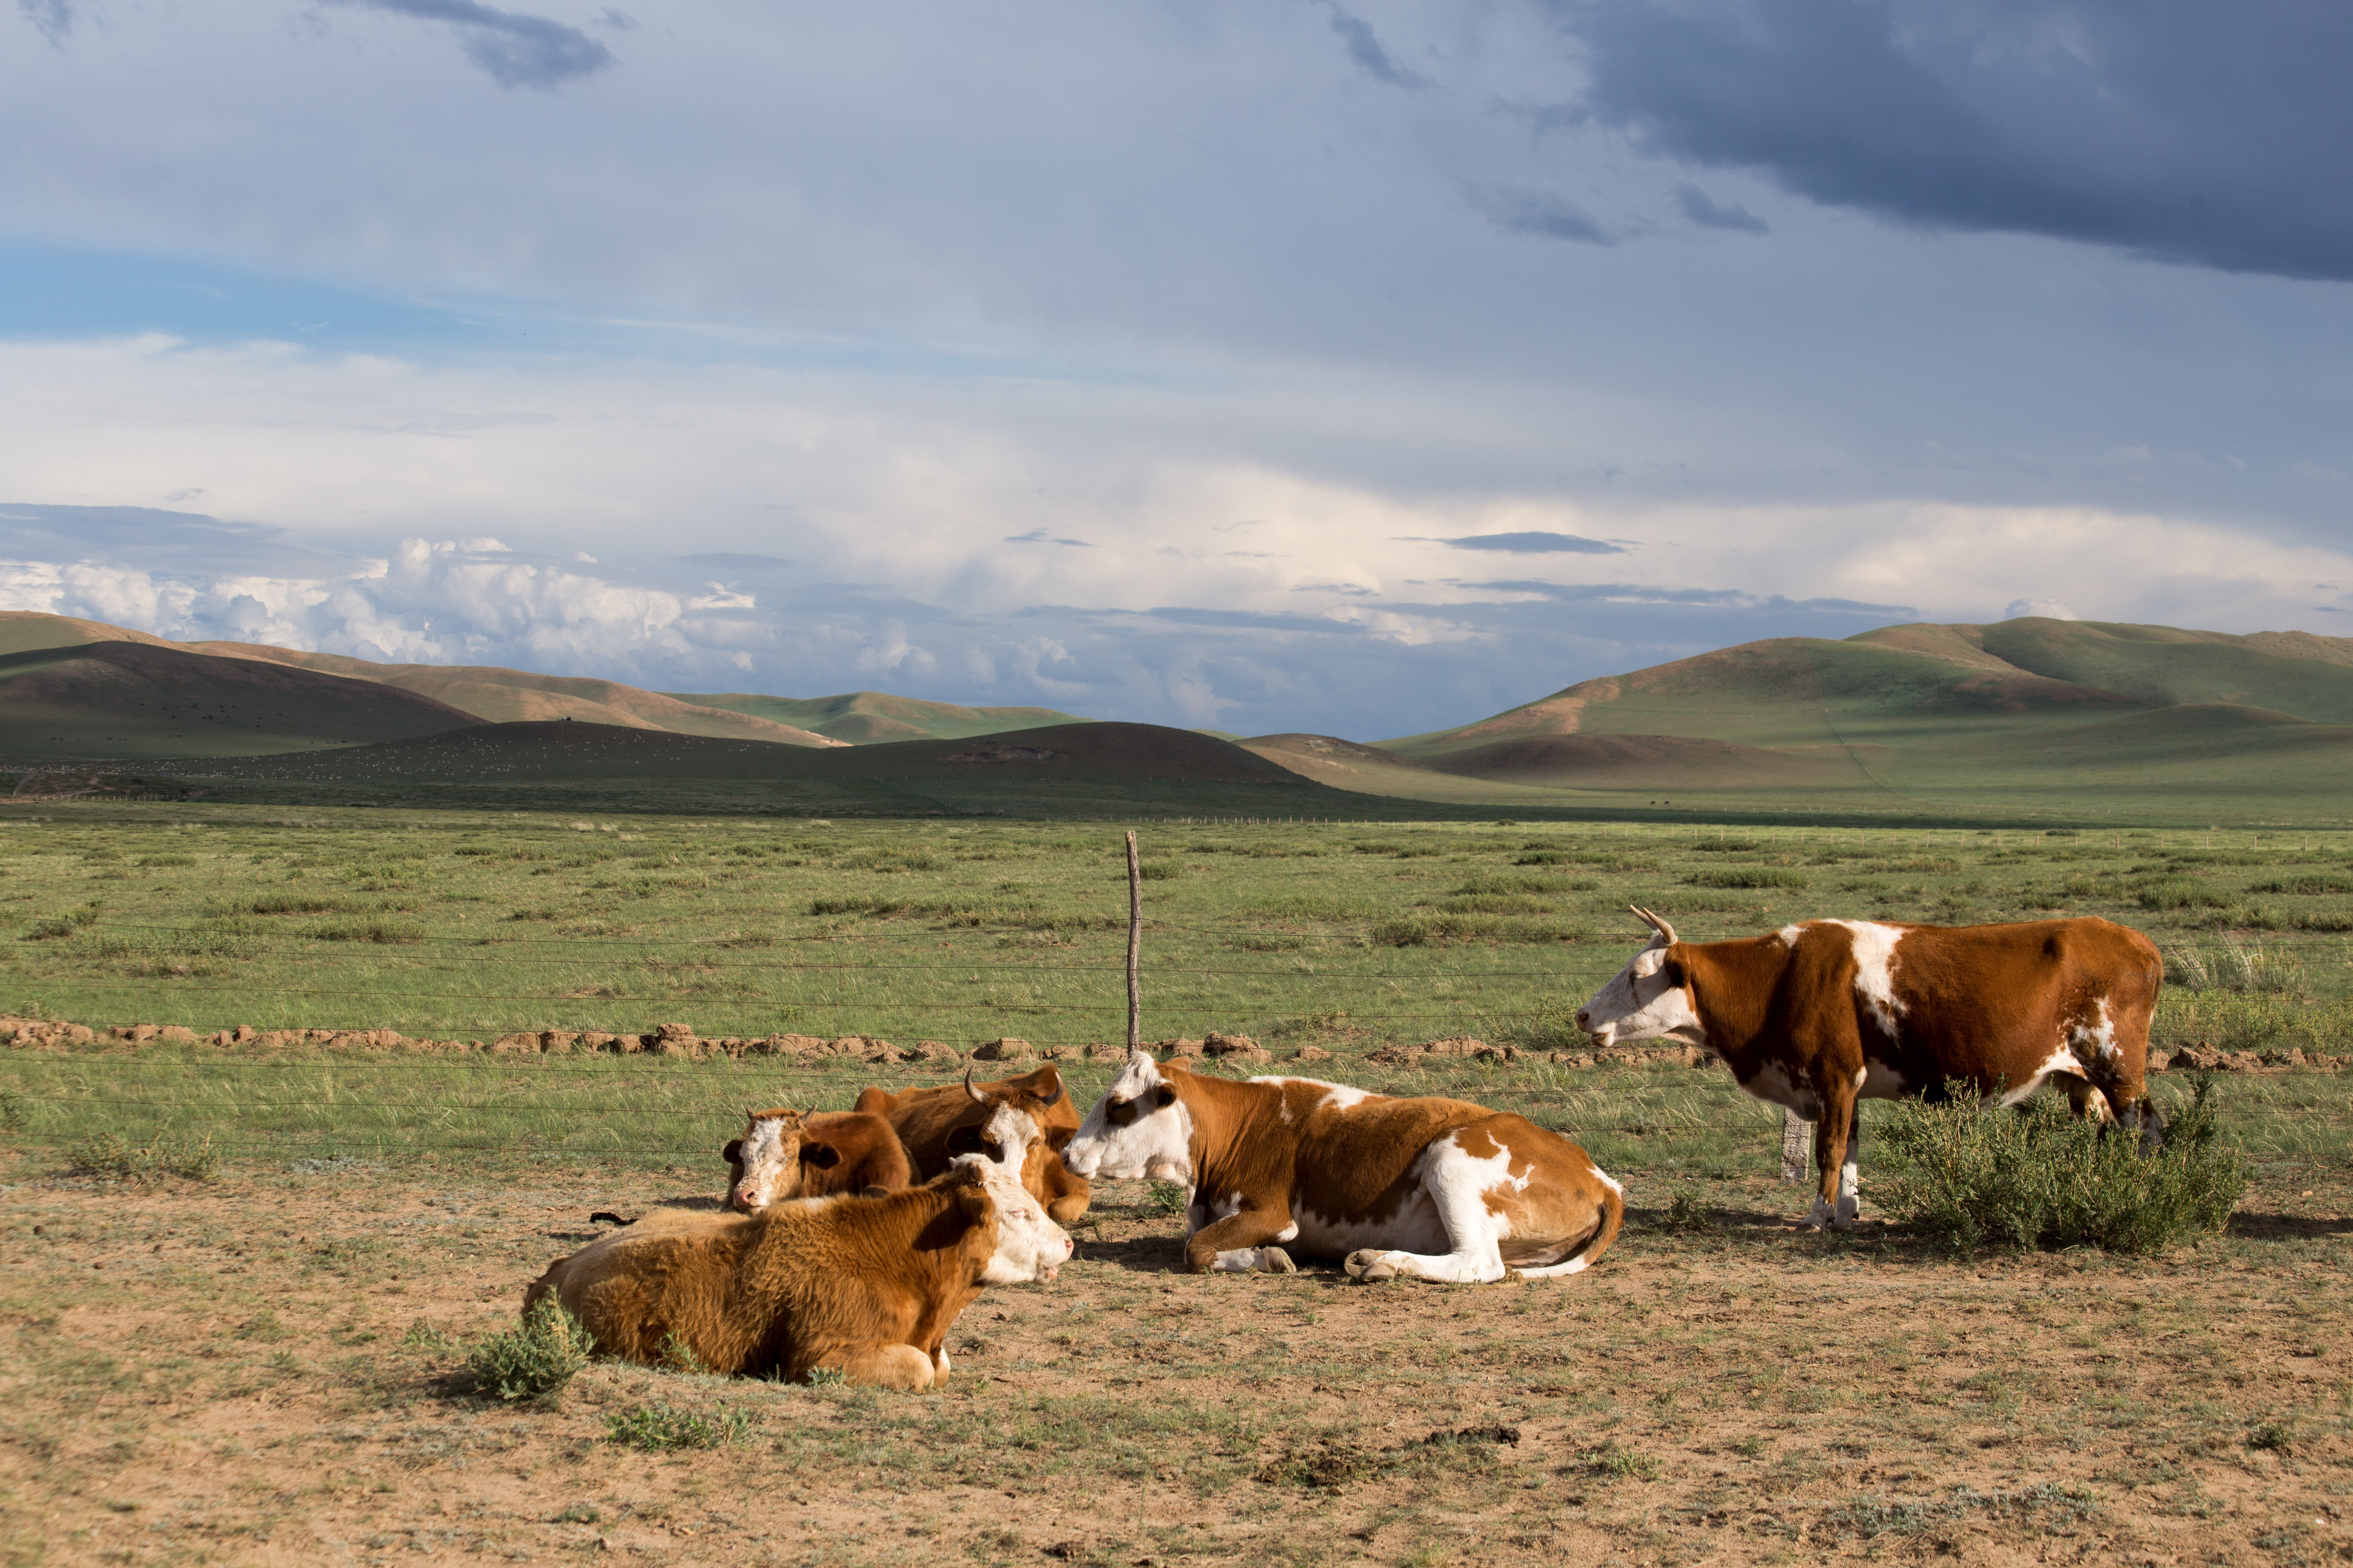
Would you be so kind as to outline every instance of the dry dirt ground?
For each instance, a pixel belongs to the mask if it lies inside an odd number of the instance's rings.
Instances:
[[[1482,1287],[1354,1286],[1332,1268],[1282,1279],[1171,1274],[1179,1226],[1145,1184],[1107,1184],[1058,1284],[985,1292],[949,1339],[958,1370],[944,1392],[917,1395],[782,1386],[597,1364],[549,1408],[501,1406],[450,1391],[464,1344],[512,1322],[523,1283],[591,1234],[590,1212],[710,1196],[712,1172],[246,1167],[210,1182],[139,1185],[59,1175],[53,1157],[0,1153],[0,1553],[10,1563],[622,1562],[652,1563],[1715,1563],[1840,1560],[2284,1564],[2353,1562],[2353,1180],[2336,1169],[2258,1189],[2230,1236],[2155,1263],[2073,1254],[1953,1263],[1869,1222],[1848,1238],[1796,1234],[1797,1191],[1761,1181],[1689,1184],[1710,1213],[1680,1229],[1640,1179],[1628,1235],[1596,1271],[1563,1281]],[[737,1420],[737,1436],[716,1448],[649,1451],[616,1438],[612,1418],[651,1404]]]

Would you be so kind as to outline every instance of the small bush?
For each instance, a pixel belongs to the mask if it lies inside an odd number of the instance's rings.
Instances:
[[[1713,1228],[1713,1222],[1704,1200],[1693,1189],[1681,1189],[1674,1194],[1660,1222],[1661,1228],[1671,1232],[1684,1233],[1703,1232]]]
[[[185,1136],[159,1134],[142,1145],[132,1145],[116,1133],[103,1132],[72,1146],[68,1152],[69,1168],[79,1173],[105,1175],[126,1180],[152,1180],[166,1176],[207,1182],[218,1173],[219,1156],[212,1148],[209,1135],[193,1142]]]
[[[1682,880],[1687,885],[1719,889],[1775,889],[1802,890],[1809,886],[1808,879],[1797,872],[1764,868],[1732,868],[1724,869],[1697,871],[1685,876]]]
[[[593,1336],[550,1295],[533,1305],[519,1328],[493,1335],[480,1343],[468,1356],[467,1368],[473,1391],[508,1402],[551,1400],[587,1364],[594,1347]]]
[[[2087,1245],[2129,1254],[2158,1253],[2194,1235],[2220,1232],[2244,1194],[2247,1179],[2242,1153],[2218,1136],[2211,1079],[2198,1079],[2192,1103],[2178,1113],[2158,1152],[2143,1155],[2134,1134],[2072,1118],[2060,1097],[2046,1094],[2016,1111],[1979,1099],[1965,1084],[1949,1085],[1952,1098],[1942,1103],[1902,1101],[1880,1136],[1886,1156],[1882,1201],[1895,1222],[1960,1255],[1989,1247],[2020,1251]]]
[[[1613,1439],[1584,1451],[1582,1467],[1586,1473],[1607,1479],[1654,1479],[1659,1473],[1659,1464],[1655,1458],[1617,1442]]]
[[[708,1415],[657,1402],[607,1416],[607,1439],[625,1446],[656,1451],[687,1448],[710,1449],[744,1441],[750,1434],[752,1424],[750,1412],[721,1406],[715,1414]]]

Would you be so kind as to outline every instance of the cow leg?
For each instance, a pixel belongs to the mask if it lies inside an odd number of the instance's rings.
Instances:
[[[894,1342],[867,1342],[830,1346],[799,1371],[801,1376],[819,1367],[839,1370],[850,1384],[917,1390],[932,1386],[935,1372],[934,1358],[913,1345]]]
[[[1197,1230],[1186,1245],[1186,1261],[1189,1272],[1232,1271],[1296,1272],[1295,1264],[1279,1244],[1296,1237],[1299,1228],[1287,1212],[1245,1207]]]
[[[1447,1283],[1485,1283],[1502,1279],[1506,1272],[1495,1220],[1485,1205],[1486,1193],[1498,1178],[1497,1161],[1476,1159],[1462,1151],[1451,1136],[1440,1140],[1426,1158],[1422,1186],[1436,1209],[1452,1251],[1444,1255],[1424,1255],[1374,1248],[1359,1249],[1344,1262],[1347,1274],[1364,1283],[1374,1283],[1395,1278],[1410,1278]]]
[[[1806,1229],[1849,1228],[1853,1225],[1859,1206],[1859,1118],[1856,1083],[1841,1078],[1827,1086],[1821,1095],[1823,1105],[1815,1127],[1815,1156],[1818,1177],[1818,1196],[1805,1221]]]

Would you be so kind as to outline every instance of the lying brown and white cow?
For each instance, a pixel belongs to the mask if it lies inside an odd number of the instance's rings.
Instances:
[[[906,1187],[915,1179],[910,1161],[889,1121],[878,1115],[857,1112],[809,1113],[785,1108],[749,1111],[744,1135],[729,1142],[722,1152],[731,1169],[727,1206],[743,1212],[787,1199]]]
[[[1344,1258],[1348,1274],[1369,1282],[1404,1276],[1449,1282],[1496,1281],[1514,1270],[1533,1278],[1582,1271],[1611,1245],[1623,1219],[1622,1190],[1574,1143],[1518,1116],[1448,1099],[1387,1097],[1311,1079],[1266,1076],[1240,1082],[1194,1072],[1136,1049],[1063,1152],[1070,1168],[1090,1177],[1173,1180],[1188,1185],[1187,1265],[1192,1270],[1293,1270],[1285,1243],[1312,1257]]]
[[[1758,938],[1683,943],[1665,920],[1637,908],[1654,938],[1577,1012],[1576,1022],[1599,1044],[1663,1037],[1714,1050],[1748,1092],[1814,1122],[1819,1194],[1806,1223],[1846,1227],[1859,1208],[1860,1099],[1940,1093],[1954,1080],[2014,1105],[2048,1083],[2065,1089],[2078,1114],[2128,1122],[2153,1144],[2162,1129],[2144,1086],[2148,1034],[2163,969],[2156,946],[2138,931],[2095,918],[1965,927],[1834,920],[1806,921]]]
[[[975,1085],[969,1070],[962,1083],[908,1089],[895,1094],[877,1087],[865,1088],[855,1102],[856,1110],[885,1116],[896,1131],[918,1175],[928,1176],[945,1169],[955,1155],[979,1151],[979,1132],[997,1106],[1010,1106],[1030,1116],[1046,1145],[1029,1185],[1054,1220],[1067,1225],[1084,1215],[1091,1200],[1090,1184],[1070,1172],[1059,1153],[1081,1125],[1054,1064],[1047,1063],[1023,1076]]]
[[[596,1354],[655,1365],[682,1347],[710,1372],[806,1379],[813,1370],[833,1368],[855,1384],[906,1388],[928,1387],[951,1371],[943,1342],[949,1327],[983,1287],[1050,1279],[1071,1252],[1071,1242],[1007,1170],[974,1157],[922,1186],[875,1195],[786,1201],[748,1215],[679,1210],[658,1211],[553,1264],[526,1293],[524,1312],[551,1292],[594,1336]]]

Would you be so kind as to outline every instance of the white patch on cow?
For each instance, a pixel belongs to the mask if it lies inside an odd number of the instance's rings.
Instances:
[[[1061,1264],[1071,1258],[1075,1247],[1070,1235],[1045,1215],[1039,1203],[1020,1185],[1017,1165],[1011,1171],[978,1154],[957,1155],[951,1166],[976,1165],[997,1209],[998,1243],[981,1276],[982,1284],[1009,1285],[1056,1279]]]
[[[1854,1079],[1854,1087],[1859,1091],[1862,1089],[1868,1080],[1870,1069],[1867,1066],[1857,1070]]]
[[[1511,1173],[1511,1151],[1500,1146],[1493,1156],[1473,1157],[1461,1149],[1459,1133],[1450,1133],[1433,1142],[1424,1155],[1421,1184],[1449,1240],[1449,1251],[1410,1252],[1393,1241],[1378,1257],[1375,1265],[1394,1275],[1452,1283],[1482,1283],[1501,1279],[1506,1272],[1499,1244],[1510,1235],[1508,1225],[1487,1208],[1486,1197],[1503,1187],[1524,1192],[1534,1176],[1534,1168],[1515,1178]]]
[[[1801,925],[1792,924],[1782,927],[1775,933],[1777,937],[1785,947],[1795,948],[1803,930]]]
[[[797,1128],[797,1120],[778,1116],[762,1116],[750,1119],[738,1153],[744,1172],[730,1194],[729,1202],[732,1207],[748,1211],[767,1207],[775,1201],[784,1178],[795,1163],[798,1152],[797,1140],[787,1149],[783,1131],[788,1121]]]
[[[1867,1062],[1860,1083],[1859,1093],[1862,1098],[1883,1099],[1894,1099],[1902,1097],[1907,1089],[1907,1079],[1883,1062]]]
[[[1810,1088],[1798,1084],[1791,1079],[1786,1067],[1778,1061],[1768,1060],[1741,1087],[1754,1097],[1784,1107],[1807,1121],[1818,1119],[1820,1109],[1819,1099]]]
[[[952,1364],[946,1353],[944,1343],[934,1352],[933,1359],[935,1379],[946,1377],[952,1372]]]
[[[1588,1162],[1588,1168],[1593,1176],[1622,1199],[1625,1192],[1622,1184],[1609,1176],[1597,1165]]]
[[[1182,1098],[1173,1098],[1168,1104],[1145,1110],[1165,1081],[1149,1052],[1134,1051],[1061,1152],[1062,1163],[1072,1173],[1087,1179],[1160,1179],[1192,1184],[1192,1117]],[[1138,1112],[1124,1125],[1113,1125],[1107,1113],[1114,1104],[1134,1106]]]
[[[1844,927],[1851,934],[1852,954],[1857,966],[1854,987],[1883,1034],[1890,1039],[1898,1038],[1897,1019],[1906,1009],[1903,1001],[1895,995],[1893,985],[1897,947],[1906,933],[1899,927],[1873,921],[1840,921],[1820,922]]]
[[[1859,1161],[1851,1142],[1848,1156],[1841,1167],[1834,1224],[1839,1228],[1845,1228],[1855,1223],[1859,1211]]]
[[[1450,1246],[1447,1231],[1426,1189],[1418,1185],[1406,1195],[1395,1215],[1381,1223],[1349,1215],[1322,1215],[1303,1207],[1293,1210],[1296,1237],[1306,1251],[1322,1256],[1344,1257],[1357,1250],[1373,1247],[1398,1248],[1417,1252],[1441,1252]]]
[[[1318,1109],[1346,1110],[1373,1096],[1367,1090],[1311,1079],[1276,1076],[1253,1077],[1246,1081],[1252,1083],[1280,1085],[1298,1084],[1326,1090]],[[1286,1124],[1290,1119],[1287,1101],[1283,1107]]]
[[[1212,1267],[1214,1271],[1250,1272],[1260,1268],[1262,1248],[1243,1248],[1219,1251],[1215,1255]]]
[[[2087,1047],[2103,1058],[2115,1058],[2118,1053],[2115,1026],[2107,999],[2104,997],[2095,1000],[2094,1017],[2090,1023],[2079,1021],[2070,1026],[2070,1043],[2080,1051]]]
[[[1286,1243],[1293,1240],[1299,1236],[1299,1226],[1295,1220],[1289,1224],[1273,1237],[1275,1243]]]
[[[2080,1078],[2087,1078],[2080,1062],[2069,1047],[2062,1045],[2031,1073],[2022,1084],[2010,1088],[2001,1095],[2000,1103],[2006,1106],[2016,1106],[2038,1091],[2053,1073],[2063,1073]]]
[[[1621,971],[1591,997],[1577,1015],[1577,1023],[1602,1048],[1622,1040],[1672,1038],[1693,1046],[1707,1047],[1708,1043],[1686,987],[1666,984],[1660,976],[1668,950],[1656,941],[1635,955]]]

